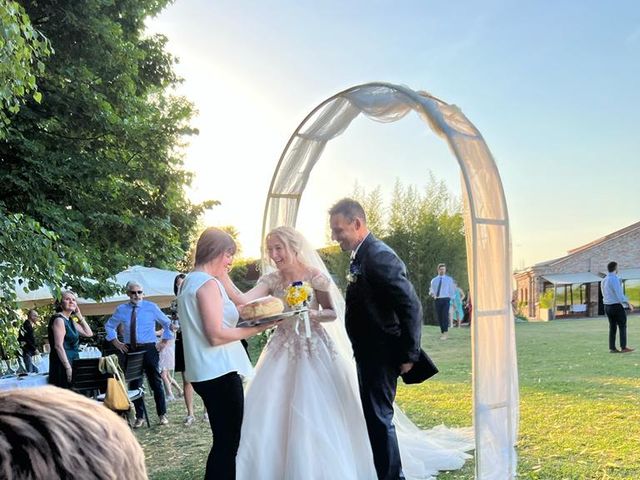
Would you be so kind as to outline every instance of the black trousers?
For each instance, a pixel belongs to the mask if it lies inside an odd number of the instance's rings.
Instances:
[[[236,480],[236,457],[240,441],[241,430],[244,408],[244,395],[241,378],[235,371],[217,378],[201,382],[192,382],[194,390],[202,399],[209,416],[209,420],[213,436],[213,445],[208,456],[205,475],[205,480]]]
[[[38,371],[37,367],[33,364],[32,359],[32,355],[31,353],[23,352],[22,357],[26,371],[26,373],[38,373]]]
[[[605,312],[609,321],[609,350],[616,350],[616,330],[619,329],[620,333],[620,348],[623,349],[627,347],[627,320],[626,313],[622,304],[618,303],[618,304],[605,305]]]
[[[129,349],[130,353],[144,351],[143,364],[145,375],[153,392],[156,409],[158,416],[165,415],[167,410],[166,406],[166,402],[164,389],[160,374],[159,363],[159,355],[155,343],[150,343],[146,344],[138,344],[135,350]],[[143,399],[137,399],[134,403],[136,418],[143,418]],[[142,384],[143,380],[141,379],[130,382],[130,388],[133,389],[139,388]]]
[[[379,480],[396,480],[403,479],[401,460],[395,428],[392,423],[393,417],[393,404],[396,394],[399,366],[381,362],[379,360],[361,359],[357,361],[357,367],[360,395],[377,474]]]
[[[450,298],[436,298],[435,301],[435,306],[436,316],[440,325],[441,333],[447,332],[449,327],[449,318]]]

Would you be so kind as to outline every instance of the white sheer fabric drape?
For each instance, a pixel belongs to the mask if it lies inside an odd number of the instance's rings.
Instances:
[[[273,177],[265,207],[263,234],[280,225],[294,226],[301,197],[313,167],[320,157],[327,142],[344,132],[354,118],[361,113],[378,122],[395,122],[411,111],[416,111],[435,133],[447,141],[460,166],[465,206],[465,223],[471,296],[474,308],[472,328],[474,422],[476,450],[476,478],[502,480],[514,477],[517,461],[514,446],[516,441],[518,421],[518,390],[514,322],[511,306],[511,259],[508,214],[501,182],[494,160],[481,135],[457,107],[446,104],[422,92],[416,92],[406,87],[376,83],[354,87],[332,97],[313,110],[293,134],[282,155]]]

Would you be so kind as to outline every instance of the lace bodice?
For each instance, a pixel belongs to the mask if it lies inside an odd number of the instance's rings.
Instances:
[[[328,334],[320,322],[310,320],[311,338],[306,338],[305,334],[304,323],[297,315],[283,321],[277,326],[266,347],[270,350],[275,350],[282,353],[286,352],[292,360],[303,355],[314,356],[318,348],[326,348],[333,358],[337,354],[332,341]],[[260,278],[258,282],[267,285],[270,294],[283,300],[286,306],[285,291],[289,284],[284,282],[279,272],[275,271]],[[314,275],[310,273],[308,278],[300,279],[309,283],[314,291],[310,304],[310,309],[318,309],[317,292],[328,292],[330,287],[330,280],[324,275],[320,273]],[[285,307],[288,311],[290,307]]]

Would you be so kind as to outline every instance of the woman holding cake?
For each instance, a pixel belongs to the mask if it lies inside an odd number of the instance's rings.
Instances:
[[[215,228],[209,228],[202,233],[197,243],[194,269],[184,279],[178,297],[178,315],[181,321],[185,366],[185,377],[192,385],[196,393],[202,398],[208,413],[214,442],[207,461],[205,479],[214,479],[232,480],[236,479],[235,468],[244,408],[244,395],[241,377],[249,377],[252,373],[252,368],[240,340],[262,332],[266,327],[235,328],[239,317],[236,307],[229,299],[219,279],[226,275],[236,250],[235,241],[225,232]]]
[[[256,365],[254,377],[248,387],[240,446],[237,459],[237,480],[325,479],[368,480],[377,478],[360,400],[352,348],[344,327],[344,300],[319,256],[299,232],[289,227],[277,227],[266,236],[266,253],[276,270],[261,277],[253,289],[244,294],[238,290],[226,274],[221,280],[231,299],[239,306],[269,294],[285,300],[292,283],[303,281],[313,289],[310,306],[311,334],[308,338],[302,325],[297,325],[297,316],[282,321],[276,328]],[[436,433],[421,431],[397,407],[394,417],[404,469],[407,480],[428,478],[439,470],[458,469],[469,456],[463,452],[473,447],[473,441],[443,428]]]

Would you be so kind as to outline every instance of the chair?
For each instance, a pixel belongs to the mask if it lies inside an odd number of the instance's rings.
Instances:
[[[71,390],[88,397],[93,398],[97,398],[101,391],[106,391],[107,381],[110,375],[99,372],[99,358],[91,358],[89,359],[77,359],[73,360],[72,373]]]
[[[144,356],[145,352],[141,351],[142,352],[127,353],[126,355],[124,371],[125,377],[125,381],[128,385],[131,381],[140,380],[140,385],[138,388],[128,391],[129,398],[132,402],[141,399],[142,410],[148,427],[150,428],[150,423],[149,418],[144,400]]]

